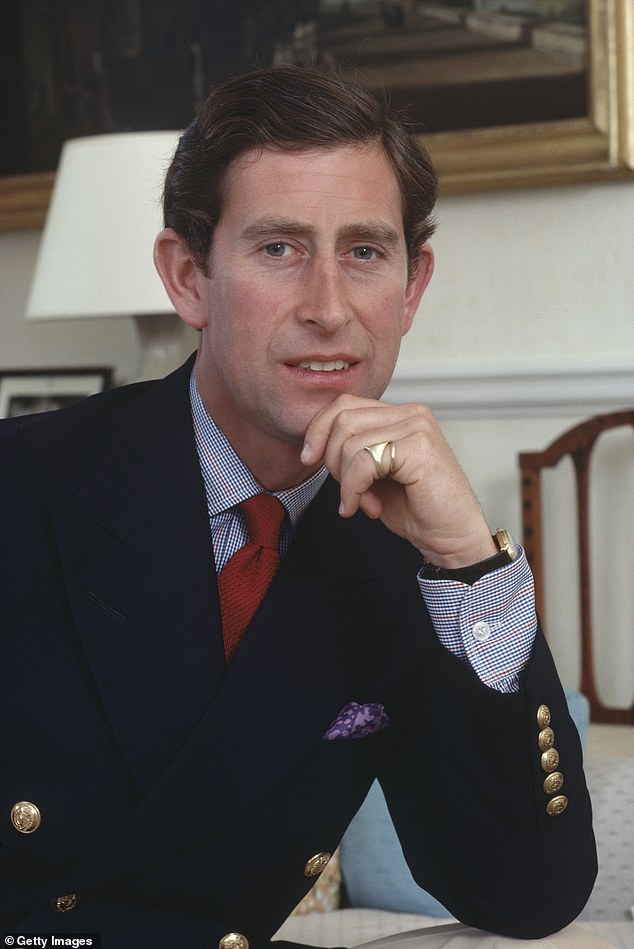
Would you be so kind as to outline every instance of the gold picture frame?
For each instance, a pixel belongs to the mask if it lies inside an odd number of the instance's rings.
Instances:
[[[621,179],[634,176],[634,0],[588,0],[588,114],[584,118],[433,135],[426,140],[439,173],[442,191],[450,193]]]
[[[634,0],[588,0],[588,113],[585,117],[541,123],[436,133],[424,137],[438,170],[442,193],[447,194],[592,181],[616,180],[634,176]],[[54,172],[0,177],[0,231],[39,229],[43,224],[54,179]]]

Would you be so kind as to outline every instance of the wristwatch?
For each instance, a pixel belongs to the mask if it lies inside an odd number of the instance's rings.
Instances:
[[[492,537],[497,547],[499,552],[491,557],[477,563],[461,568],[449,569],[436,566],[425,560],[421,573],[424,579],[438,580],[442,579],[449,580],[456,580],[471,585],[483,576],[503,566],[515,561],[520,556],[520,548],[513,540],[510,533],[505,529],[499,528]]]

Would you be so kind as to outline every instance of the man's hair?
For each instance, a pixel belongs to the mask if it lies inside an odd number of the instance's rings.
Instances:
[[[298,152],[321,148],[330,149],[345,146],[381,145],[395,173],[402,198],[403,222],[411,280],[419,264],[421,246],[433,233],[434,223],[431,217],[437,194],[437,178],[428,153],[391,110],[386,95],[378,96],[333,74],[303,67],[280,66],[256,70],[223,83],[212,90],[200,108],[196,117],[181,137],[166,177],[163,200],[165,226],[173,228],[184,240],[201,271],[206,273],[215,228],[222,215],[226,175],[233,162],[247,152],[266,148]]]

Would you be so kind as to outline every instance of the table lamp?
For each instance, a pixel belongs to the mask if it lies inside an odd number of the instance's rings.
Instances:
[[[180,133],[170,131],[107,134],[69,140],[64,145],[45,224],[26,313],[28,320],[123,316],[133,316],[140,336],[141,353],[137,376],[140,380],[162,376],[175,367],[196,347],[195,335],[178,319],[151,259],[154,240],[162,227],[161,198],[164,177]]]

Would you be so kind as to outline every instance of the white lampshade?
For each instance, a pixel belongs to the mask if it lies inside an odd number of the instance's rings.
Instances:
[[[154,239],[162,227],[161,200],[163,180],[178,139],[177,132],[141,132],[102,135],[70,140],[64,145],[42,238],[35,274],[27,307],[27,319],[55,319],[72,317],[173,312],[172,306],[154,267],[152,257]]]
[[[142,354],[138,377],[162,374],[192,350],[191,339],[175,312],[153,264],[153,243],[162,226],[161,198],[164,179],[180,133],[172,131],[105,134],[65,142],[45,224],[25,318],[35,320],[113,316],[134,316],[141,335]]]

